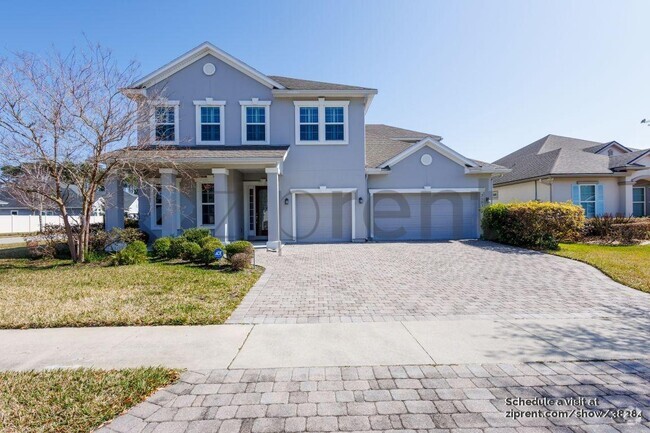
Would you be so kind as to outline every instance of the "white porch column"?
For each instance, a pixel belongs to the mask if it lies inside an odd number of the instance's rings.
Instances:
[[[105,230],[108,231],[114,228],[124,228],[124,191],[121,178],[112,175],[107,181],[105,187],[106,194],[104,198],[105,210]]]
[[[619,182],[620,212],[626,217],[630,217],[633,213],[633,186],[634,182],[626,178],[627,180]]]
[[[178,209],[176,185],[176,181],[177,171],[170,168],[159,169],[161,184],[160,182],[162,205],[162,236],[176,236],[179,228],[177,225],[177,215]]]
[[[214,168],[212,171],[214,178],[215,223],[215,236],[224,242],[228,242],[228,219],[229,215],[228,192],[228,178],[229,170],[222,168]]]
[[[280,236],[280,220],[279,211],[280,207],[279,198],[279,177],[280,171],[279,167],[265,168],[267,176],[268,200],[268,233],[267,248],[277,250],[280,246],[281,241]]]

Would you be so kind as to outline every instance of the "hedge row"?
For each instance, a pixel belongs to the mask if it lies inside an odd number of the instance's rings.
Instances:
[[[538,249],[557,249],[560,241],[575,241],[581,237],[585,222],[584,212],[582,207],[567,203],[560,203],[531,201],[521,203],[493,204],[483,209],[482,224],[485,239],[512,245]]]

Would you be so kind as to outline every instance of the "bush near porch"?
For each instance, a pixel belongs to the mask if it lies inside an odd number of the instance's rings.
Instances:
[[[650,218],[646,217],[628,217],[608,215],[594,217],[587,220],[585,225],[584,234],[585,241],[590,243],[605,244],[619,244],[628,245],[637,244],[650,239]]]
[[[529,201],[520,203],[494,204],[483,208],[482,225],[485,239],[512,245],[536,249],[557,249],[559,242],[580,239],[585,222],[584,211],[581,207],[568,203],[562,203]]]

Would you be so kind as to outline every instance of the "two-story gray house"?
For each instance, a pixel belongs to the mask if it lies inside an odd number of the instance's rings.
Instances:
[[[190,227],[207,227],[226,242],[241,239],[267,241],[268,248],[276,248],[280,242],[336,242],[378,240],[409,240],[477,238],[480,231],[479,220],[480,210],[492,197],[492,177],[504,171],[503,167],[466,158],[443,144],[440,136],[381,125],[367,125],[364,118],[376,94],[376,89],[265,75],[209,43],[204,43],[136,82],[123,92],[134,99],[157,95],[149,126],[139,132],[151,138],[149,144],[127,154],[150,177],[140,190],[139,207],[141,228],[154,237],[177,234]],[[124,205],[120,179],[112,179],[107,186],[106,224],[108,229],[123,225]]]

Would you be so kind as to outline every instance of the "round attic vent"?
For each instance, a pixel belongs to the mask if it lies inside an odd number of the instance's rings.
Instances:
[[[428,166],[431,165],[433,159],[432,158],[430,154],[426,154],[422,155],[420,160],[421,162],[424,166]]]
[[[206,75],[210,76],[212,75],[216,72],[216,68],[214,64],[210,63],[206,63],[203,67],[203,71]]]

